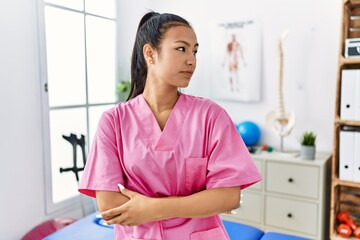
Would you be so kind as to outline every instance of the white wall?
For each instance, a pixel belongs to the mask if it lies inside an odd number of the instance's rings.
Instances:
[[[0,196],[1,215],[0,222],[0,239],[18,240],[28,231],[37,224],[55,216],[77,217],[81,216],[80,210],[62,211],[49,216],[45,214],[45,192],[42,140],[41,113],[39,69],[36,0],[13,0],[9,1],[0,1],[0,131],[1,135],[0,140],[0,187],[1,191]]]
[[[19,239],[23,233],[36,223],[43,219],[44,213],[44,190],[41,137],[41,123],[38,72],[38,53],[36,33],[36,15],[34,1],[14,0],[16,1],[0,1],[0,108],[1,112],[0,129],[1,134],[0,143],[0,160],[2,164],[0,178],[1,193],[0,204],[3,216],[0,220],[0,235],[6,239]]]
[[[120,67],[122,78],[128,77],[132,45],[138,21],[148,8],[161,12],[173,12],[183,16],[193,23],[198,35],[200,47],[198,68],[188,92],[211,98],[207,82],[210,78],[209,65],[210,52],[208,22],[226,20],[230,16],[259,16],[263,23],[263,60],[261,64],[263,71],[262,101],[258,103],[220,102],[237,122],[247,119],[256,121],[263,127],[264,135],[262,141],[275,146],[278,139],[262,125],[267,112],[275,108],[275,47],[276,40],[286,27],[292,33],[286,41],[285,74],[286,106],[297,113],[297,124],[292,136],[286,141],[287,146],[297,147],[296,136],[306,129],[315,130],[318,134],[318,149],[331,151],[333,130],[335,87],[340,20],[340,0],[266,1],[245,1],[231,0],[213,1],[199,0],[195,1],[155,0],[150,1],[144,0],[131,1],[119,0],[121,45]],[[79,211],[60,212],[50,216],[45,214],[44,172],[42,153],[41,112],[36,5],[36,0],[16,0],[8,1],[2,0],[0,4],[0,72],[0,160],[1,164],[0,185],[1,192],[0,203],[2,216],[0,220],[0,239],[17,240],[32,227],[45,220],[57,216],[79,216]]]
[[[276,67],[276,45],[278,39],[286,28],[290,33],[284,44],[285,57],[284,74],[285,109],[296,111],[296,125],[290,136],[285,139],[285,148],[299,148],[299,137],[304,130],[313,130],[318,134],[317,149],[321,151],[331,151],[333,136],[333,128],[335,105],[335,86],[337,70],[339,34],[340,26],[341,0],[328,1],[324,0],[297,0],[293,1],[281,0],[262,0],[258,1],[232,0],[213,1],[201,0],[194,1],[188,0],[179,1],[175,0],[129,1],[121,0],[119,5],[120,17],[120,36],[125,36],[120,47],[121,56],[120,63],[120,68],[123,78],[129,78],[129,71],[131,51],[137,24],[142,15],[149,9],[159,12],[171,12],[184,17],[191,22],[197,34],[200,45],[198,56],[198,67],[187,92],[193,94],[213,98],[210,87],[211,75],[211,46],[209,36],[211,36],[211,25],[216,23],[254,17],[262,21],[263,39],[263,58],[260,64],[262,68],[262,100],[258,103],[249,103],[215,100],[226,109],[236,123],[246,120],[251,120],[259,124],[262,130],[262,137],[261,142],[272,146],[279,147],[280,140],[265,124],[265,117],[268,112],[276,109],[276,87],[277,82],[275,73]]]

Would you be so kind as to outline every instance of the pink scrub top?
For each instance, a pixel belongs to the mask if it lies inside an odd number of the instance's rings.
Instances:
[[[102,114],[79,187],[79,192],[95,198],[95,190],[113,191],[118,192],[117,182],[129,189],[150,197],[186,196],[206,189],[239,186],[243,189],[261,180],[261,176],[252,158],[229,116],[225,110],[210,100],[184,94],[180,94],[179,98],[174,107],[163,130],[159,126],[142,94],[129,101],[119,104]],[[176,218],[148,223],[132,227],[114,225],[116,240],[207,240],[211,239],[222,240],[229,239],[220,217],[216,216],[204,218]]]

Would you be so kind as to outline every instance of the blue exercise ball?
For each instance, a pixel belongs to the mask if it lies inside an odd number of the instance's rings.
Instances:
[[[236,125],[236,127],[244,142],[246,146],[253,146],[257,144],[260,139],[261,135],[261,132],[259,127],[258,126],[258,125],[251,121],[245,121]]]

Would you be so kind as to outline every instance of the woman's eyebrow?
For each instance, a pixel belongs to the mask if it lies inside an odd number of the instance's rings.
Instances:
[[[182,40],[178,40],[174,42],[177,43],[182,43],[188,46],[189,47],[192,45],[186,41]],[[198,47],[199,45],[197,42],[194,47]]]

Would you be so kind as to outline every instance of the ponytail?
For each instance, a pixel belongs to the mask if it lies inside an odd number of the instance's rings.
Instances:
[[[142,43],[140,36],[141,35],[140,30],[144,23],[153,17],[160,14],[153,12],[149,12],[143,16],[139,23],[133,48],[132,56],[131,61],[131,86],[129,95],[127,101],[135,97],[143,92],[144,90],[147,74],[147,67],[146,62],[143,55],[143,46],[146,45]]]

